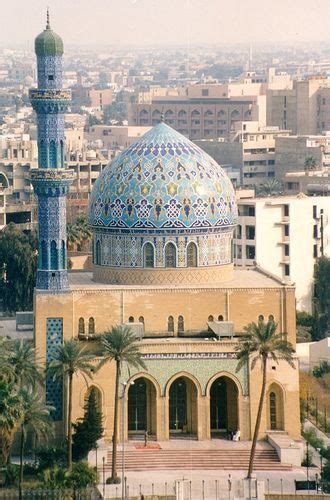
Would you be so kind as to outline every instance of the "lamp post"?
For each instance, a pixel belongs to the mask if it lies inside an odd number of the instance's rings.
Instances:
[[[103,499],[105,496],[105,458],[103,455],[102,459],[103,467]]]
[[[134,385],[134,381],[130,382],[126,381],[121,383],[123,387],[122,398],[122,500],[126,500],[126,491],[125,470],[125,414],[126,392],[126,386],[128,391],[128,389],[130,385]]]

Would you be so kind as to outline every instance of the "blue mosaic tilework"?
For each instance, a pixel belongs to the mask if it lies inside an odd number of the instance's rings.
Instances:
[[[63,318],[47,318],[46,339],[46,362],[48,365],[54,357],[57,347],[62,344],[63,336]],[[52,415],[52,416],[55,421],[59,421],[63,419],[63,384],[59,384],[54,382],[51,377],[46,377],[46,400],[47,404],[54,406],[55,410]]]
[[[234,227],[237,219],[237,209],[234,190],[230,180],[220,166],[208,155],[192,142],[162,122],[141,137],[106,167],[95,183],[90,199],[89,219],[92,226],[97,227],[124,229],[129,228],[134,229],[165,230],[170,228],[185,229],[205,229],[215,227]]]

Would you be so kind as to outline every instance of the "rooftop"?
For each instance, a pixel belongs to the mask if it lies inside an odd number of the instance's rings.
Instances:
[[[255,268],[253,269],[235,269],[233,272],[233,279],[213,284],[213,286],[209,284],[203,285],[198,285],[199,289],[231,289],[244,288],[249,289],[254,288],[277,288],[283,285],[281,281],[260,269]],[[124,290],[129,288],[131,290],[170,289],[183,290],[196,289],[197,285],[157,285],[121,285],[98,283],[94,281],[92,272],[77,271],[69,272],[70,289],[73,291],[84,289],[89,290]],[[287,286],[293,286],[290,284],[285,284]]]

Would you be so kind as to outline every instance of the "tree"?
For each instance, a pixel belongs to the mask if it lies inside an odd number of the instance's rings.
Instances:
[[[0,453],[1,451],[0,460],[0,464],[8,464],[10,457],[10,451],[15,434],[20,425],[23,414],[23,406],[21,397],[17,390],[16,386],[12,382],[8,382],[5,380],[0,380]]]
[[[120,483],[120,479],[117,475],[116,465],[117,459],[118,422],[119,388],[120,377],[123,364],[137,368],[141,368],[146,369],[146,366],[142,359],[137,340],[130,328],[123,326],[115,326],[110,330],[106,331],[102,336],[101,343],[103,359],[97,368],[99,369],[107,362],[115,361],[116,367],[115,390],[114,419],[113,427],[112,450],[112,471],[109,483],[116,484]]]
[[[267,362],[269,358],[278,363],[278,358],[285,360],[291,367],[295,368],[292,356],[294,352],[292,344],[286,340],[282,333],[276,334],[277,325],[274,321],[270,321],[266,323],[262,322],[249,324],[245,329],[246,333],[236,348],[238,363],[236,372],[251,361],[251,371],[260,360],[262,369],[262,384],[257,415],[251,448],[247,478],[250,479],[252,475],[256,447],[260,426],[266,389],[267,375]]]
[[[313,156],[309,156],[305,158],[304,165],[306,171],[313,170],[315,170],[317,166],[317,161],[315,157]]]
[[[0,296],[2,299],[2,306],[5,311],[12,313],[18,310],[31,310],[33,305],[33,292],[36,280],[37,260],[37,238],[35,232],[26,233],[16,228],[15,224],[11,223],[0,232]]]
[[[50,363],[47,369],[49,376],[53,377],[53,380],[62,383],[65,381],[67,389],[67,424],[68,468],[70,471],[72,467],[72,402],[73,376],[82,375],[87,384],[87,377],[92,378],[93,367],[91,361],[95,356],[86,353],[85,347],[81,347],[77,341],[73,340],[66,340],[62,345],[58,346],[53,359]]]
[[[315,317],[317,321],[317,332],[314,337],[314,341],[324,337],[329,328],[330,322],[330,259],[327,257],[322,257],[317,260],[314,273],[315,287],[316,308]]]
[[[91,242],[92,236],[88,220],[86,216],[79,216],[74,223],[69,223],[67,226],[67,231],[68,246],[71,250],[76,246],[79,248],[85,244]]]
[[[42,384],[43,380],[41,369],[38,365],[38,361],[36,357],[36,351],[28,341],[21,339],[15,341],[11,346],[8,353],[8,362],[12,368],[15,382],[20,386],[24,385],[34,387],[37,383]]]
[[[15,377],[15,367],[10,363],[8,358],[9,356],[9,350],[8,345],[9,345],[8,341],[1,337],[0,340],[0,380],[4,380],[8,382],[10,381],[14,381]]]
[[[75,432],[73,436],[73,456],[74,460],[80,460],[87,457],[88,452],[96,447],[98,440],[103,436],[102,413],[98,405],[96,394],[96,389],[92,388],[88,396],[84,409],[85,411],[84,418],[73,425]]]
[[[22,418],[20,426],[21,433],[20,440],[20,464],[19,487],[19,498],[22,498],[22,494],[23,474],[24,470],[23,465],[23,457],[28,431],[32,431],[37,438],[46,438],[52,434],[53,430],[53,423],[50,418],[50,411],[54,409],[47,405],[40,399],[40,395],[35,391],[32,386],[25,386],[20,388],[20,395],[23,403],[22,408]]]
[[[74,489],[87,489],[85,488],[96,486],[98,482],[98,474],[94,467],[89,466],[88,461],[81,461],[74,464],[72,468],[72,471],[68,477],[68,485]]]
[[[280,180],[279,180],[275,178],[267,181],[262,184],[256,189],[257,195],[258,196],[277,196],[283,194],[283,186]]]

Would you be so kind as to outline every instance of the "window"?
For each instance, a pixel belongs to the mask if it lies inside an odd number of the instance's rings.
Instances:
[[[289,245],[284,245],[284,250],[285,256],[289,256],[290,255],[290,251],[288,250],[290,250]]]
[[[273,392],[271,392],[269,396],[270,419],[270,426],[271,430],[276,430],[277,428],[277,417],[276,398],[276,394]]]
[[[65,242],[66,241],[62,240],[62,268],[65,269],[66,267],[66,249]]]
[[[180,332],[184,332],[184,320],[183,316],[180,315],[178,318],[178,330],[179,334]]]
[[[289,205],[284,205],[284,216],[287,217],[289,216]]]
[[[148,242],[148,243],[145,244],[143,248],[143,257],[144,267],[149,268],[153,268],[154,266],[154,248],[152,244]]]
[[[51,256],[50,254],[51,262],[51,269],[58,269],[58,258],[57,245],[55,241],[53,239],[51,242]]]
[[[88,331],[89,335],[94,335],[95,333],[95,321],[93,317],[90,317],[89,320]]]
[[[246,226],[246,238],[250,240],[256,239],[255,238],[255,226]]]
[[[169,316],[168,319],[168,332],[174,332],[174,320],[173,316]]]
[[[318,247],[316,243],[313,247],[313,257],[316,258],[318,257]]]
[[[78,325],[78,334],[85,334],[85,327],[84,318],[80,317],[82,318],[79,318]]]
[[[190,267],[196,267],[197,265],[197,247],[195,243],[191,242],[190,242],[187,247],[187,266]]]
[[[213,315],[209,315],[208,320],[208,322],[213,322],[214,320],[214,319]],[[208,332],[213,332],[210,326],[208,324]]]
[[[134,323],[134,317],[130,316],[128,321],[130,322],[128,323]]]
[[[219,315],[218,317],[218,321],[223,321],[224,319],[223,315]]]
[[[263,315],[259,315],[258,318],[258,322],[263,322],[264,320],[264,316]]]
[[[254,218],[255,214],[255,207],[253,206],[249,206],[248,209],[248,216],[253,216]]]
[[[168,268],[175,268],[176,266],[176,248],[174,244],[172,243],[168,243],[165,248],[165,267]]]
[[[272,314],[268,316],[268,321],[270,322],[274,322],[274,314],[273,316]]]
[[[317,218],[317,207],[315,204],[313,207],[313,218]]]
[[[318,227],[316,223],[313,227],[313,237],[316,238],[318,237]]]
[[[249,245],[247,245],[246,248],[246,258],[249,259],[255,259],[255,246]]]
[[[144,317],[140,316],[139,319],[139,323],[145,324],[144,323]]]
[[[47,269],[48,265],[48,264],[47,245],[45,241],[46,240],[42,240],[41,245],[41,263],[42,269]]]
[[[289,225],[287,224],[285,225],[284,226],[284,235],[288,237],[289,235]]]
[[[48,79],[49,81],[53,81],[54,79],[54,75],[48,75]]]
[[[96,265],[101,265],[101,244],[99,240],[98,240],[96,244],[96,257],[95,261]]]
[[[209,90],[207,89],[202,89],[202,96],[204,97],[209,96]]]
[[[285,264],[285,276],[289,276],[290,274],[290,268],[289,264]]]

